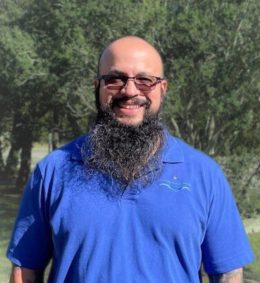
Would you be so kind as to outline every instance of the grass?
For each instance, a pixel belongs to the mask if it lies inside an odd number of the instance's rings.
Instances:
[[[245,277],[249,279],[258,280],[260,280],[260,232],[256,233],[249,234],[250,241],[253,248],[256,259],[256,261],[245,268]],[[260,281],[256,281],[259,282],[260,282]]]
[[[10,238],[10,234],[12,229],[19,201],[20,201],[20,194],[15,194],[11,188],[6,188],[6,186],[0,185],[0,196],[1,194],[0,203],[0,228],[1,226],[0,233],[0,283],[8,282],[8,278],[10,271],[10,267],[11,265],[9,261],[5,258],[5,254],[8,243]]]
[[[21,196],[13,187],[7,184],[1,184],[0,187],[0,283],[4,283],[9,282],[9,277],[11,266],[11,264],[5,255],[8,244],[10,237],[11,231],[16,217],[17,211]],[[44,156],[48,153],[48,149],[47,145],[41,144],[35,144],[33,149],[32,156],[32,167],[34,167],[37,162]],[[5,155],[6,158],[7,151],[6,150]]]

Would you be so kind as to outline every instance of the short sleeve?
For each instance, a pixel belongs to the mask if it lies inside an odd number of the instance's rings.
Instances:
[[[202,246],[202,252],[204,268],[208,274],[218,274],[230,271],[243,266],[254,260],[253,253],[251,248],[242,222],[233,196],[228,183],[220,168],[215,172],[211,182],[212,192],[212,196],[209,215],[207,225],[206,232]]]
[[[37,166],[27,184],[23,195],[19,211],[13,231],[10,243],[7,252],[7,256],[15,265],[31,269],[44,269],[48,263],[52,254],[50,230],[48,219],[48,210],[43,185],[42,175],[38,166]]]

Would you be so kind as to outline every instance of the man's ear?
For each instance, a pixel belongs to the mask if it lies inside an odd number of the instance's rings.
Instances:
[[[99,86],[99,81],[100,80],[96,79],[93,81],[93,85],[95,89]]]
[[[161,92],[163,96],[165,96],[167,91],[168,84],[167,79],[166,81],[165,79],[161,81]]]

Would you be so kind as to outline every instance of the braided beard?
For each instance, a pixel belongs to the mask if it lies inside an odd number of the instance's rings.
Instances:
[[[109,107],[105,110],[98,109],[98,113],[95,125],[90,131],[90,137],[86,148],[89,149],[84,161],[86,166],[91,169],[97,170],[118,180],[123,187],[127,186],[137,179],[146,185],[153,180],[154,174],[160,167],[160,150],[163,144],[163,126],[157,114],[159,113],[151,114],[146,113],[145,117],[142,123],[137,126],[127,125],[118,122],[113,116],[111,109]]]

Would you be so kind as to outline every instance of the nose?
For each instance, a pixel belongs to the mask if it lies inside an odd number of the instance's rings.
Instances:
[[[124,87],[121,90],[121,92],[127,96],[129,96],[130,97],[139,95],[140,93],[139,89],[136,87],[135,83],[134,78],[129,78],[126,83]]]

